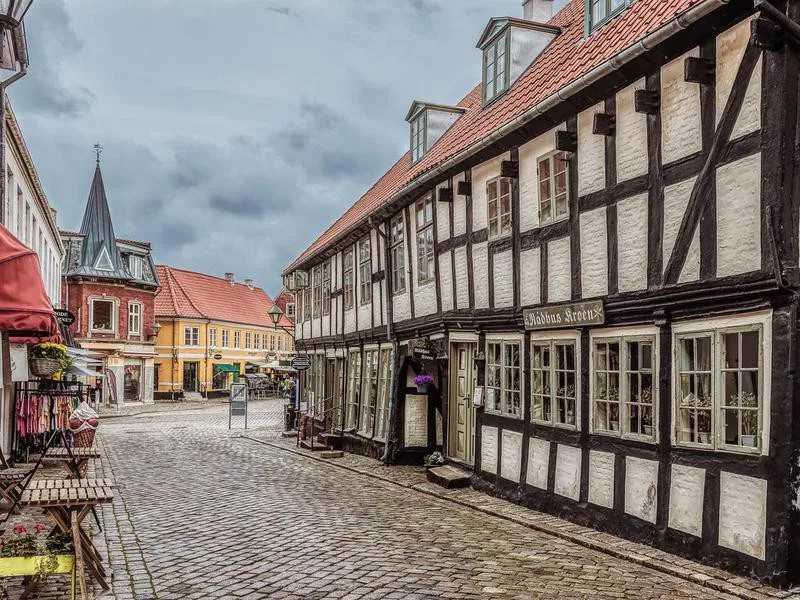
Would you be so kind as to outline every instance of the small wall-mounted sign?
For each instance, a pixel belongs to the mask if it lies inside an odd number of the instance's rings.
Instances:
[[[484,388],[480,386],[475,388],[473,394],[473,405],[476,407],[482,407],[484,404]]]
[[[523,316],[526,329],[531,330],[577,327],[603,324],[605,320],[603,304],[600,300],[538,308],[524,310]]]
[[[69,311],[65,309],[55,309],[54,312],[59,321],[65,326],[69,326],[74,323],[76,318],[74,314]]]
[[[412,350],[412,357],[416,360],[434,360],[437,358],[430,349],[426,347],[413,347]]]
[[[306,355],[296,355],[292,360],[291,367],[298,371],[304,371],[310,369],[310,358]]]
[[[222,354],[221,354],[218,353],[213,355],[213,359],[218,360],[222,359],[223,358]]]

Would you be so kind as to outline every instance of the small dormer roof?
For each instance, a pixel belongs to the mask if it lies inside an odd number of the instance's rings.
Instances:
[[[494,17],[490,18],[479,39],[476,47],[482,50],[498,35],[510,25],[516,27],[540,31],[553,34],[558,34],[562,31],[559,27],[533,21],[511,17]]]
[[[460,114],[466,113],[466,109],[461,107],[444,105],[414,100],[405,118],[405,120],[410,123],[419,112],[425,109],[429,109]]]

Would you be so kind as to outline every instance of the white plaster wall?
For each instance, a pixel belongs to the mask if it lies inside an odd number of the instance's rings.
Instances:
[[[617,244],[618,264],[618,288],[621,293],[643,290],[647,289],[648,233],[648,194],[644,194],[621,200],[617,204],[617,230],[618,240]]]
[[[452,279],[453,276],[451,259],[452,255],[450,251],[439,254],[439,266],[438,271],[440,279],[440,286],[442,298],[442,309],[444,312],[453,310],[454,306]]]
[[[498,427],[481,426],[481,470],[495,474],[497,473],[498,459]]]
[[[393,296],[393,317],[394,323],[412,318],[411,317],[409,293],[407,290],[405,293]]]
[[[683,219],[696,178],[693,178],[665,187],[664,208],[663,239],[663,267],[666,269]],[[680,282],[695,280],[699,279],[700,259],[699,226],[693,236],[683,270],[679,278]]]
[[[473,245],[472,251],[473,261],[473,275],[475,283],[474,297],[475,303],[475,308],[489,308],[488,269],[488,244],[486,242]]]
[[[370,329],[371,325],[372,303],[370,303],[363,306],[359,304],[358,309],[358,329],[363,330]]]
[[[454,200],[454,207],[453,205],[454,212],[453,216],[454,234],[456,236],[462,235],[466,233],[466,227],[467,221],[466,217],[467,209],[467,205],[466,196],[461,196],[455,193]]]
[[[698,537],[702,537],[702,523],[704,502],[705,480],[705,470],[695,467],[673,464],[671,471],[669,517],[669,527],[673,528]]]
[[[520,256],[520,273],[521,277],[520,288],[521,305],[526,306],[538,304],[541,302],[541,257],[539,248],[534,248],[529,250],[521,251]]]
[[[579,448],[559,444],[557,448],[557,453],[555,473],[554,492],[559,495],[579,501],[580,493],[581,461],[582,450]]]
[[[506,153],[473,168],[472,173],[472,191],[473,231],[478,231],[488,226],[488,210],[486,194],[486,182],[500,175],[500,168],[502,160],[508,160],[509,155]]]
[[[608,257],[607,234],[607,211],[605,206],[591,211],[580,213],[581,266],[581,275],[582,297],[587,298],[608,295]]]
[[[321,336],[327,336],[331,334],[330,325],[330,315],[325,315],[321,320]]]
[[[436,213],[436,219],[437,237],[439,241],[449,239],[450,235],[450,217],[449,213],[450,209],[450,203],[446,202],[440,202],[438,199],[439,195],[437,190],[449,187],[446,183],[438,186],[435,197]],[[453,192],[455,198],[456,189],[454,187]]]
[[[702,147],[700,107],[700,85],[684,81],[684,62],[687,57],[700,55],[697,47],[661,68],[662,150],[662,160],[666,164],[700,151]]]
[[[765,559],[765,541],[767,486],[766,480],[721,471],[720,479],[719,545],[747,554],[761,560]]]
[[[608,508],[613,508],[614,502],[615,454],[591,450],[589,456],[589,494],[588,499],[591,503]]]
[[[547,299],[548,303],[567,301],[571,299],[571,269],[570,238],[566,237],[555,241],[549,242],[547,259],[548,269],[548,295]]]
[[[750,38],[750,26],[753,16],[741,22],[716,37],[716,118],[719,123],[728,99],[745,50]],[[750,79],[741,110],[731,135],[732,140],[750,132],[760,129],[761,125],[761,95],[762,61],[759,60]]]
[[[658,468],[658,462],[629,456],[626,459],[625,500],[625,512],[654,524],[656,520],[657,502]]]
[[[579,177],[578,192],[579,196],[603,189],[605,185],[605,136],[592,134],[594,115],[605,111],[602,103],[578,114],[577,120],[578,148],[577,152]]]
[[[468,271],[469,267],[467,257],[466,247],[462,246],[454,249],[455,257],[456,296],[456,308],[460,309],[469,308],[469,280]]]
[[[494,292],[494,307],[497,308],[509,307],[513,306],[513,284],[514,280],[512,250],[494,254],[493,274]]]
[[[345,311],[344,326],[344,332],[348,333],[352,332],[356,330],[356,308]]]
[[[523,437],[521,433],[506,430],[502,430],[502,448],[501,457],[500,476],[505,479],[516,482],[520,482]]]
[[[721,277],[758,270],[761,266],[761,155],[757,154],[723,166],[717,169],[717,276]]]
[[[635,91],[646,88],[645,80],[641,79],[630,86],[620,91],[616,96],[616,128],[615,139],[617,162],[617,181],[622,182],[646,174],[648,169],[647,130],[647,115],[635,111],[634,97]]]
[[[304,321],[303,326],[303,338],[306,339],[311,338],[311,321]]]
[[[542,135],[519,147],[519,168],[520,172],[519,181],[520,203],[520,232],[526,232],[539,226],[539,199],[538,168],[537,159],[555,150],[555,131],[566,129],[564,124]]]
[[[526,483],[540,489],[547,490],[548,486],[549,461],[550,457],[550,442],[548,441],[536,438],[529,438],[528,459],[526,474]]]
[[[385,279],[384,282],[373,283],[373,292],[372,313],[374,325],[380,325],[382,322],[382,290]]]

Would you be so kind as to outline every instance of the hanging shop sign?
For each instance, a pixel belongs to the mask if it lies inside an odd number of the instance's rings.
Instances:
[[[75,322],[76,318],[74,314],[69,311],[65,309],[55,309],[54,312],[60,323],[66,326],[70,326]]]
[[[590,301],[579,303],[575,303],[538,308],[526,309],[523,314],[526,330],[538,330],[560,328],[570,328],[603,324],[605,320],[604,309],[602,301]]]
[[[217,360],[221,360],[223,358],[222,354],[221,354],[218,353],[213,355],[213,359]]]
[[[291,367],[298,371],[304,371],[310,369],[310,358],[306,355],[296,355],[292,360]]]
[[[413,347],[412,350],[412,358],[416,360],[435,360],[435,356],[430,348],[426,347]]]

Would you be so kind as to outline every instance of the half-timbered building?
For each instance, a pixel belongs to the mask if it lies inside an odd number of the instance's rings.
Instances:
[[[800,580],[798,448],[800,441],[800,380],[797,376],[800,143],[798,92],[800,0],[574,0],[553,16],[551,0],[527,0],[524,18],[492,18],[479,36],[481,83],[454,106],[415,101],[406,116],[410,129],[410,151],[283,272],[297,299],[296,344],[313,358],[303,383],[322,428],[343,432],[344,447],[397,462],[417,461],[435,449],[474,472],[473,485],[543,511],[783,585]],[[413,381],[421,373],[434,378],[428,390]]]

